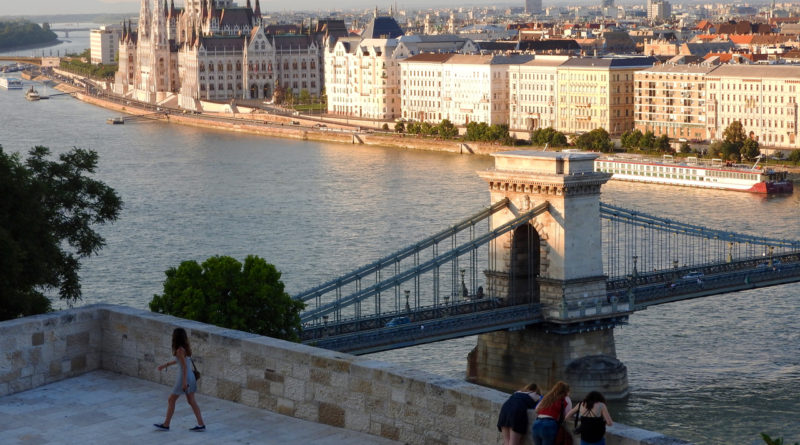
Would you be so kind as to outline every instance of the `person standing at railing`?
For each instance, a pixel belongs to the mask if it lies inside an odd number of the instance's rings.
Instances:
[[[522,439],[528,428],[528,410],[534,409],[542,397],[536,384],[530,383],[520,390],[513,393],[502,406],[497,424],[498,430],[502,433],[504,445],[521,445]]]

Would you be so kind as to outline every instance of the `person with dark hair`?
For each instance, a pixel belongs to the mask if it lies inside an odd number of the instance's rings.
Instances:
[[[157,369],[162,371],[175,364],[179,364],[179,370],[176,377],[176,381],[171,394],[168,399],[168,404],[165,421],[159,424],[153,425],[160,430],[169,431],[171,419],[174,413],[176,401],[181,394],[185,394],[188,403],[191,407],[196,417],[197,425],[189,430],[200,432],[205,431],[206,427],[202,417],[200,409],[195,399],[195,393],[197,389],[197,382],[192,367],[192,363],[191,359],[192,353],[187,333],[184,328],[177,328],[173,330],[172,339],[172,351],[173,355],[176,359],[161,365]]]
[[[535,445],[553,445],[560,425],[567,416],[565,415],[572,409],[572,403],[569,397],[570,389],[569,385],[562,381],[558,381],[548,393],[546,393],[535,409],[536,417],[532,429],[533,441]]]
[[[576,406],[567,413],[567,418],[576,414],[581,438],[580,445],[605,445],[605,432],[606,426],[612,426],[613,422],[607,408],[604,396],[599,391],[592,391]]]
[[[539,392],[538,387],[535,383],[530,383],[520,390],[513,393],[502,406],[497,424],[498,430],[502,432],[504,445],[520,445],[523,437],[528,428],[528,416],[527,411],[534,408],[542,396]]]

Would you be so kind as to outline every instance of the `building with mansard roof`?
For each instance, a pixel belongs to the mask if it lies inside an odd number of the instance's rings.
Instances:
[[[119,51],[119,66],[114,85],[115,92],[146,102],[178,106],[190,109],[200,109],[200,101],[226,102],[234,99],[271,100],[277,87],[296,93],[306,89],[311,95],[319,95],[323,87],[321,44],[330,32],[327,20],[322,32],[296,35],[271,35],[262,23],[260,1],[256,0],[254,8],[249,0],[244,8],[236,6],[229,0],[186,0],[183,8],[175,8],[174,2],[142,0],[137,28],[125,23]]]
[[[328,113],[346,116],[383,120],[391,120],[401,116],[400,61],[421,53],[467,53],[476,51],[477,47],[471,40],[456,36],[405,36],[396,21],[390,16],[385,17],[379,16],[376,10],[373,22],[368,25],[360,37],[342,37],[328,40],[324,52],[326,93],[328,100]]]

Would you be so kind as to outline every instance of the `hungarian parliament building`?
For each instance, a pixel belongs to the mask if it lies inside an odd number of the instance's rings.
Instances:
[[[115,93],[141,101],[180,107],[192,110],[199,109],[199,101],[228,101],[232,99],[271,100],[277,87],[298,93],[304,89],[312,95],[320,95],[323,87],[323,57],[325,40],[346,35],[343,21],[320,20],[314,29],[277,25],[272,29],[262,22],[259,0],[252,6],[250,1],[243,7],[236,6],[231,0],[184,0],[184,8],[175,8],[174,1],[142,0],[136,28],[129,23],[124,24],[119,46],[119,65],[114,84]]]

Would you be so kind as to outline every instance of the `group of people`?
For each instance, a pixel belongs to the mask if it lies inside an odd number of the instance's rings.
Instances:
[[[511,395],[501,408],[497,426],[503,437],[504,445],[519,445],[528,430],[528,410],[535,409],[535,418],[531,430],[534,445],[554,445],[559,431],[567,419],[575,419],[581,439],[580,445],[605,445],[605,428],[613,423],[602,394],[596,391],[589,392],[583,400],[574,407],[570,398],[570,386],[562,381],[558,381],[543,397],[536,383],[531,383]]]

